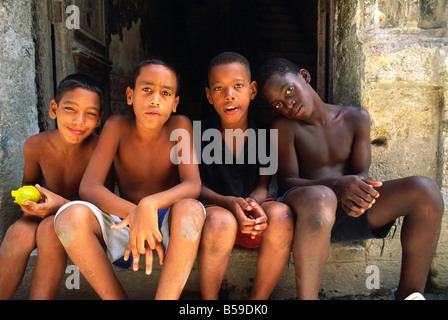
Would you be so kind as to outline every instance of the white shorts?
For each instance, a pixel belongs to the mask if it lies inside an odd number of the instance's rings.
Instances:
[[[61,206],[55,216],[55,220],[58,214],[70,206],[79,204],[87,206],[95,216],[100,225],[104,242],[106,245],[106,252],[109,260],[113,263],[122,258],[123,257],[129,241],[129,228],[127,227],[117,230],[111,229],[111,226],[117,224],[122,220],[117,216],[103,212],[103,211],[93,204],[85,201],[73,201]],[[168,209],[161,223],[159,223],[160,228],[159,228],[163,238],[162,245],[166,251],[169,241],[169,226],[168,221],[169,213],[169,209]],[[130,265],[130,261],[126,264],[126,268]],[[122,266],[117,264],[117,266],[123,267]]]

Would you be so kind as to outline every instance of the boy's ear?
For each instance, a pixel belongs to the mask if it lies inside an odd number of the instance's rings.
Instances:
[[[254,100],[258,92],[258,85],[256,81],[252,81],[254,82],[251,82],[250,87],[250,99],[253,100]]]
[[[303,77],[307,84],[309,84],[311,80],[311,76],[309,72],[305,69],[301,69],[300,71],[300,75]]]
[[[175,113],[176,113],[178,104],[179,104],[180,100],[180,96],[178,96],[175,98],[174,107],[174,108],[172,112]]]
[[[213,98],[212,100],[210,89],[207,87],[205,87],[206,95],[208,101],[212,106],[213,104]]]
[[[49,112],[50,118],[55,119],[56,119],[57,115],[57,110],[58,106],[55,100],[53,98],[50,103],[50,108]]]
[[[133,103],[133,92],[135,91],[128,86],[126,92],[126,97],[127,103],[128,105],[132,105]]]

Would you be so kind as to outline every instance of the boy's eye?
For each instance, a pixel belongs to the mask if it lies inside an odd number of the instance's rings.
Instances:
[[[286,94],[289,95],[293,92],[294,88],[292,86],[290,87],[286,90]]]
[[[74,109],[74,108],[67,106],[63,108],[65,109],[63,110],[69,111],[73,111]]]
[[[235,88],[242,88],[243,86],[243,84],[237,84],[236,83]]]
[[[280,108],[282,104],[280,102],[276,104],[273,106],[277,109],[279,109]]]
[[[153,91],[149,88],[145,87],[146,88],[142,88],[142,91],[149,92]]]
[[[162,94],[166,96],[171,96],[171,93],[166,91],[163,91]]]
[[[218,86],[219,87],[215,87],[214,90],[215,91],[221,91],[222,89],[222,87]]]

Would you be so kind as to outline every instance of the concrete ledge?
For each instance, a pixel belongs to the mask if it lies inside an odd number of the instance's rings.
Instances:
[[[376,240],[347,244],[332,244],[329,260],[326,267],[320,291],[320,297],[324,299],[358,295],[368,296],[375,294],[384,293],[397,286],[399,278],[401,252],[398,239],[388,239],[383,245],[383,240]],[[221,298],[230,300],[247,299],[252,286],[256,270],[257,250],[251,250],[235,248],[232,253],[229,264],[221,289]],[[157,255],[155,255],[153,273],[149,276],[144,275],[144,259],[142,259],[139,272],[121,269],[114,267],[117,275],[126,291],[131,299],[142,300],[154,298],[162,266],[158,265]],[[277,300],[296,299],[296,291],[293,260],[291,255],[290,261],[287,265],[270,299]],[[70,282],[70,277],[73,273],[68,272],[65,276],[55,299],[60,300],[71,300],[100,299],[81,274],[80,289],[67,290],[66,281]],[[200,299],[199,276],[197,260],[185,286],[181,299]],[[21,300],[27,299],[36,256],[32,255],[29,261],[24,279],[14,299]],[[366,268],[370,265],[378,265],[380,284],[380,289],[367,289],[366,280],[371,274],[366,272]],[[67,265],[74,265],[69,259]]]

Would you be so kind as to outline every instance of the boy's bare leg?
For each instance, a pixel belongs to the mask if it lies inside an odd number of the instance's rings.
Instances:
[[[170,214],[170,241],[167,250],[155,299],[173,300],[179,298],[190,273],[197,256],[201,233],[204,222],[204,210],[202,206],[198,201],[191,199],[184,199],[177,202],[171,207]]]
[[[38,252],[37,258],[32,278],[29,298],[32,300],[49,300],[54,298],[58,290],[64,274],[67,260],[65,251],[54,230],[54,215],[51,215],[43,220],[39,225],[36,237]]]
[[[258,254],[256,275],[253,287],[249,298],[256,300],[264,300],[268,299],[278,281],[291,254],[291,247],[294,231],[294,219],[290,209],[286,204],[272,201],[264,203],[262,207],[268,218],[268,226],[262,235],[263,239]]]
[[[96,218],[89,208],[83,205],[72,205],[59,214],[55,222],[55,229],[57,234],[67,253],[83,275],[101,299],[126,299],[128,298],[113,270],[112,266],[101,244],[102,234],[100,226]]]
[[[217,300],[219,297],[219,292],[228,264],[229,260],[235,241],[236,235],[238,228],[237,222],[234,216],[230,211],[218,206],[207,207],[207,215],[203,230],[199,253],[199,270],[201,294],[203,299],[208,300]]]
[[[309,300],[317,299],[326,262],[328,258],[330,247],[331,231],[334,224],[337,201],[335,194],[332,190],[324,186],[314,186],[310,187],[300,187],[289,192],[285,199],[285,203],[290,205],[292,210],[296,215],[296,224],[293,243],[293,251],[296,281],[298,299]]]
[[[7,231],[0,248],[0,289],[0,300],[12,299],[22,280],[30,254],[36,247],[36,233],[40,220],[39,218],[29,216],[21,219],[14,223]]]
[[[433,180],[423,177],[411,177],[384,182],[382,187],[377,189],[380,195],[373,206],[369,223],[372,229],[380,227],[394,220],[400,216],[404,216],[401,232],[402,258],[402,264],[400,281],[397,292],[397,299],[403,299],[415,291],[423,294],[430,268],[435,252],[440,233],[443,210],[443,200],[438,186]]]

